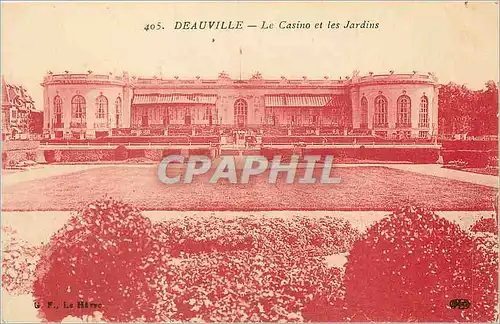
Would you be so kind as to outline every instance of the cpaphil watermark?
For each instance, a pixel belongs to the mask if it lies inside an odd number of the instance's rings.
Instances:
[[[226,179],[233,184],[245,184],[249,182],[251,176],[257,176],[262,174],[269,170],[268,183],[276,183],[280,173],[286,173],[286,183],[290,184],[294,183],[299,165],[299,156],[295,155],[291,157],[290,162],[282,162],[280,155],[275,156],[270,160],[263,156],[245,156],[243,164],[238,166],[234,156],[222,156],[218,164],[213,166],[211,158],[204,156],[191,156],[186,160],[185,156],[177,155],[169,155],[163,159],[158,167],[157,176],[162,183],[168,184],[191,183],[195,176],[199,176],[210,172],[211,175],[209,183],[216,183],[222,179]],[[341,179],[337,177],[331,177],[331,172],[334,160],[333,156],[326,156],[322,164],[317,163],[321,161],[321,156],[313,155],[303,157],[301,164],[304,170],[304,174],[298,179],[298,183],[303,184],[315,184],[318,180],[322,184],[337,184],[341,182]],[[167,171],[168,167],[173,164],[181,165],[181,172],[174,176],[168,176]],[[319,179],[314,177],[314,173],[318,166],[322,170]],[[236,171],[241,169],[241,173]]]

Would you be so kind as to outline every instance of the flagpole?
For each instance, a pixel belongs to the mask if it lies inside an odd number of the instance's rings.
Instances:
[[[242,49],[240,45],[239,54],[240,54],[239,57],[240,55],[239,64],[239,68],[240,82],[242,78],[241,74],[242,72]]]

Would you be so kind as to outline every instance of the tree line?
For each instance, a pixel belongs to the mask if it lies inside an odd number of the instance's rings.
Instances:
[[[470,136],[498,135],[498,89],[497,84],[493,81],[489,81],[485,84],[485,88],[480,90],[472,90],[463,85],[459,85],[453,82],[443,85],[439,88],[438,103],[439,134],[466,134]]]

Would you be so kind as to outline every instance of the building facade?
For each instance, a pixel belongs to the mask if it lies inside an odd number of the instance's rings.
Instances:
[[[111,135],[118,130],[135,134],[170,134],[179,128],[197,128],[212,129],[229,127],[233,129],[288,129],[289,135],[298,129],[309,128],[319,133],[319,129],[326,129],[333,134],[366,133],[387,137],[429,137],[437,135],[437,107],[438,81],[433,74],[393,74],[358,76],[356,71],[353,76],[337,80],[328,79],[310,80],[305,77],[299,80],[289,80],[284,77],[277,80],[264,79],[259,72],[246,80],[235,80],[223,72],[215,79],[202,79],[198,77],[191,80],[131,77],[126,73],[119,75],[97,75],[90,71],[86,74],[47,74],[41,84],[44,88],[44,133],[50,138],[93,138]]]
[[[12,138],[15,139],[28,139],[32,135],[41,135],[43,126],[41,117],[42,112],[35,109],[34,101],[25,88],[21,86],[6,83],[3,74],[2,77],[2,139],[4,140]]]

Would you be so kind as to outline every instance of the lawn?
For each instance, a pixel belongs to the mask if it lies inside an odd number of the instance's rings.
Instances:
[[[263,210],[391,210],[405,203],[411,203],[437,210],[492,210],[492,198],[496,195],[497,189],[479,185],[383,167],[345,167],[333,169],[332,176],[341,178],[341,184],[287,184],[280,180],[275,184],[267,183],[268,172],[258,177],[251,177],[249,184],[207,183],[212,173],[195,177],[193,183],[168,185],[161,183],[156,177],[156,166],[104,166],[98,168],[11,185],[3,187],[3,210],[76,210],[88,202],[102,197],[105,195],[132,203],[146,210],[227,210],[240,211]],[[302,174],[299,169],[296,179]]]

